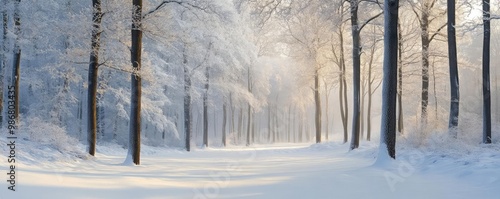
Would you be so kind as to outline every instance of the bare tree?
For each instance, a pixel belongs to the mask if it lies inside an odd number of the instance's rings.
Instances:
[[[191,151],[191,146],[192,126],[192,121],[193,117],[191,113],[191,83],[192,85],[190,71],[187,65],[188,63],[187,56],[186,47],[184,44],[183,57],[183,61],[184,83],[184,107],[183,105],[184,111],[184,119],[185,141],[185,147],[187,151]]]
[[[208,147],[208,99],[209,81],[209,68],[207,65],[205,68],[205,91],[203,97],[203,145],[206,147]]]
[[[222,143],[224,147],[225,147],[227,143],[226,142],[226,133],[227,135],[226,131],[227,115],[227,107],[226,100],[224,97],[223,104],[223,111],[222,128]]]
[[[247,123],[247,131],[246,142],[246,146],[249,146],[251,141],[250,140],[251,125],[252,117],[252,108],[250,102],[248,102]],[[250,67],[249,65],[247,72],[247,88],[249,93],[252,93],[252,77]]]
[[[398,125],[397,129],[399,133],[403,133],[404,126],[403,113],[403,107],[402,103],[403,89],[402,90],[403,76],[402,72],[403,64],[403,35],[402,33],[400,20],[398,20],[398,93],[397,97],[398,101]]]
[[[358,17],[358,11],[360,0],[350,0],[350,7],[352,32],[353,46],[352,52],[353,66],[353,110],[352,129],[350,149],[358,148],[359,144],[360,134],[360,85],[361,79],[360,81],[361,50],[361,43],[360,34],[363,28],[367,24],[381,15],[382,13],[373,16],[367,20],[363,23],[359,24]]]
[[[440,16],[445,14],[446,10],[438,13],[437,16],[431,16],[432,10],[436,7],[437,0],[423,0],[420,6],[417,5],[411,1],[408,1],[411,5],[413,11],[417,17],[419,21],[421,30],[421,42],[422,48],[421,52],[422,62],[422,75],[421,114],[421,124],[424,128],[427,124],[427,110],[429,94],[429,64],[430,50],[429,48],[430,44],[440,32],[446,25],[446,23],[444,23],[432,33],[429,29],[431,24]]]
[[[483,71],[482,69],[483,89],[483,143],[487,143],[487,144],[491,143],[491,105],[490,82],[490,35],[491,31],[490,26],[490,0],[483,0],[482,4],[483,8],[483,24],[484,28],[483,41],[483,50],[482,63]]]
[[[139,73],[141,68],[142,48],[142,0],[133,0],[132,24],[131,33],[131,60],[134,71],[131,75],[131,103],[130,126],[129,149],[128,153],[133,159],[134,164],[139,165],[140,163],[140,149],[141,127],[141,92],[142,88],[141,83],[141,77]]]
[[[15,115],[16,124],[19,125],[19,107],[20,109],[19,96],[20,92],[19,87],[20,73],[21,51],[20,43],[21,27],[21,23],[19,7],[21,0],[16,0],[14,3],[14,33],[16,36],[16,38],[14,42],[14,63],[12,73],[12,84],[14,87],[15,93],[14,98],[15,106],[15,110],[14,117]]]
[[[451,94],[450,105],[450,109],[449,126],[450,132],[455,138],[457,135],[457,131],[456,129],[458,125],[459,109],[460,94],[459,93],[459,77],[458,70],[456,42],[455,23],[455,0],[447,0],[447,4],[448,12],[447,16],[448,18],[447,26],[448,38],[448,53],[450,76],[450,83],[451,89],[450,87]]]
[[[397,49],[398,45],[398,14],[399,0],[388,0],[384,2],[384,76],[383,80],[382,103],[381,134],[381,143],[380,147],[387,147],[388,155],[392,158],[396,158],[395,144],[396,142],[396,106],[397,84],[397,70],[398,65],[397,61],[398,57]]]
[[[2,126],[3,122],[3,98],[4,78],[7,62],[7,57],[6,55],[8,51],[7,35],[8,29],[8,14],[7,12],[8,0],[3,0],[2,19],[2,31],[3,29],[2,38],[2,51],[0,59],[1,59],[0,64],[0,127]]]
[[[91,46],[89,66],[88,75],[88,85],[87,116],[87,129],[89,150],[89,154],[93,156],[95,155],[96,147],[96,141],[97,119],[97,93],[98,77],[99,57],[100,43],[101,27],[102,13],[101,4],[101,0],[92,0],[93,10],[93,16],[92,21],[93,23],[91,41]]]

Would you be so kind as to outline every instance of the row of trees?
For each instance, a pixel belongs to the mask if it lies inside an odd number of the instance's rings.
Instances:
[[[378,2],[358,0],[342,1],[312,0],[308,1],[254,0],[221,1],[157,0],[134,0],[131,5],[115,0],[95,0],[91,2],[74,2],[66,0],[52,0],[47,3],[11,2],[3,0],[2,81],[8,61],[13,61],[13,74],[21,101],[19,112],[27,118],[45,117],[48,122],[66,128],[69,135],[88,141],[90,155],[95,155],[97,141],[114,141],[129,147],[129,158],[136,164],[140,163],[140,141],[155,145],[170,145],[192,150],[192,143],[203,146],[263,142],[302,142],[314,139],[318,144],[338,130],[342,132],[343,142],[348,142],[351,129],[350,149],[356,149],[363,137],[370,141],[372,134],[372,118],[380,113],[376,101],[381,80],[381,67],[384,62],[384,84],[382,112],[382,139],[389,147],[389,156],[394,157],[395,131],[403,133],[403,123],[420,116],[420,132],[429,131],[428,117],[429,97],[434,97],[436,118],[438,122],[439,99],[447,91],[451,92],[450,105],[449,127],[452,134],[457,135],[459,102],[458,67],[468,65],[457,55],[455,37],[454,2],[449,2],[450,9],[444,13],[440,1],[406,2],[400,6],[398,1],[386,1],[383,8]],[[484,24],[484,142],[491,143],[491,123],[488,62],[489,26],[489,7],[485,7]],[[448,74],[436,63],[449,62],[450,77],[449,90],[441,79]],[[466,8],[460,3],[457,13],[460,17]],[[421,93],[420,100],[415,100],[414,96],[403,93]],[[382,41],[384,41],[384,60],[380,59]],[[449,50],[439,48],[445,43],[449,44]],[[420,90],[414,90],[416,84],[421,84]],[[20,59],[22,47],[25,58]],[[352,56],[345,55],[350,49]],[[21,64],[27,69],[19,70]]]

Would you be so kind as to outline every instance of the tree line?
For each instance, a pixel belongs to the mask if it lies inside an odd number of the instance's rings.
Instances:
[[[141,137],[152,143],[161,143],[155,140],[170,140],[190,152],[199,135],[202,146],[208,147],[211,141],[225,146],[229,143],[250,145],[256,142],[306,142],[314,138],[316,144],[326,140],[338,129],[333,124],[339,123],[344,143],[350,142],[349,148],[353,150],[359,147],[361,139],[371,140],[373,99],[382,84],[381,140],[388,148],[388,155],[395,159],[396,132],[403,133],[405,119],[410,115],[420,116],[419,127],[423,133],[429,129],[428,116],[429,96],[434,96],[436,119],[439,105],[436,83],[443,73],[436,71],[435,62],[448,61],[449,89],[449,109],[448,126],[451,136],[457,137],[460,101],[459,66],[464,64],[457,55],[455,14],[462,16],[466,6],[447,0],[447,11],[442,11],[440,2],[433,0],[400,2],[396,0],[380,2],[359,0],[339,1],[315,0],[307,1],[253,0],[223,1],[197,1],[181,0],[149,1],[135,0],[129,5],[113,0],[95,0],[75,3],[67,0],[52,0],[48,5],[36,4],[29,8],[19,0],[12,2],[4,0],[2,12],[3,26],[0,83],[3,92],[6,68],[11,70],[10,81],[16,88],[17,114],[22,113],[25,117],[41,115],[32,109],[37,107],[52,114],[46,119],[75,132],[73,136],[86,139],[89,155],[95,155],[98,139],[128,140],[128,157],[136,164],[140,164]],[[483,59],[482,63],[483,113],[483,143],[491,143],[491,103],[489,62],[490,58],[490,16],[489,1],[485,0],[483,4]],[[407,77],[411,79],[421,78],[420,112],[409,110],[405,117],[403,106],[404,81]],[[36,16],[49,16],[48,12],[55,7],[53,27],[38,27]],[[47,72],[56,80],[45,81],[45,74],[27,72],[37,68]],[[50,99],[45,102],[22,101],[23,96]],[[73,26],[84,33],[70,33],[64,28]],[[445,51],[439,49],[435,42],[447,43],[448,47]],[[28,57],[21,59],[21,48],[27,48]],[[434,93],[430,94],[431,88],[430,82],[434,82]],[[35,79],[22,82],[22,76]],[[331,106],[331,101],[338,101],[338,107]],[[353,96],[349,102],[349,87]],[[420,74],[415,70],[420,63]],[[8,68],[8,61],[12,61],[12,67]],[[21,70],[24,61],[27,69]],[[32,17],[25,13],[34,11]],[[353,55],[345,55],[349,49]],[[31,44],[22,43],[31,39]]]

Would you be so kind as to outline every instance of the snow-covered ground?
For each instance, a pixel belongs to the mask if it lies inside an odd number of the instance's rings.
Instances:
[[[446,152],[427,151],[416,148],[411,149],[398,147],[398,160],[384,165],[374,164],[376,158],[378,141],[362,142],[360,149],[349,152],[346,145],[334,142],[319,144],[287,144],[259,145],[251,147],[238,147],[198,149],[192,152],[187,152],[177,149],[171,149],[143,146],[141,166],[123,165],[126,152],[121,146],[110,144],[98,145],[98,154],[93,158],[83,155],[84,146],[80,145],[72,152],[61,153],[54,145],[44,145],[19,139],[17,151],[17,183],[15,193],[7,189],[7,183],[3,180],[0,198],[62,198],[185,198],[189,199],[220,198],[298,198],[458,198],[500,198],[500,144],[465,149],[469,154]],[[2,160],[2,171],[7,171],[7,162]],[[6,139],[0,138],[1,144],[5,147]],[[3,155],[8,152],[2,147]]]

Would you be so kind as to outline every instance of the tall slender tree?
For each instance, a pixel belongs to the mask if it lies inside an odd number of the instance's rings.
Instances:
[[[12,74],[12,85],[14,86],[15,94],[14,98],[15,104],[15,110],[14,117],[15,115],[16,124],[19,125],[19,111],[20,105],[19,96],[20,92],[19,88],[20,74],[21,50],[20,44],[21,30],[21,22],[19,6],[21,0],[16,0],[14,3],[14,32],[16,36],[16,38],[14,42],[14,58]]]
[[[100,39],[101,31],[102,12],[101,5],[101,0],[92,0],[93,12],[93,16],[92,20],[93,24],[92,28],[91,45],[90,57],[88,75],[88,92],[87,109],[88,107],[87,116],[87,135],[89,150],[89,154],[93,156],[95,155],[96,148],[96,144],[97,114],[97,104],[96,106],[97,98],[98,72],[99,62]]]
[[[358,10],[359,0],[350,0],[350,6],[351,18],[353,45],[352,53],[353,69],[353,110],[352,129],[350,150],[358,148],[359,144],[360,130],[360,84],[360,58],[361,54],[360,33],[360,29],[358,21]]]
[[[183,56],[183,61],[184,83],[184,119],[185,141],[185,146],[187,151],[191,150],[191,146],[192,125],[192,119],[193,117],[191,113],[191,84],[192,84],[191,80],[190,71],[187,65],[188,64],[186,48],[187,48],[185,43],[184,47]]]
[[[209,68],[207,65],[205,68],[205,92],[203,96],[203,145],[206,147],[208,147],[208,99],[209,81]]]
[[[226,131],[227,115],[227,109],[226,98],[224,98],[223,103],[223,111],[222,109],[223,113],[222,126],[222,142],[223,146],[226,146],[227,142],[226,144],[226,133],[227,135]]]
[[[2,19],[2,52],[0,56],[1,61],[0,62],[0,127],[2,126],[3,122],[3,94],[4,82],[4,78],[7,62],[8,45],[7,41],[8,23],[8,14],[7,12],[8,0],[3,0]]]
[[[483,91],[483,143],[491,143],[491,105],[490,82],[490,31],[491,33],[490,24],[490,0],[483,0],[482,4],[483,8],[483,28],[484,26],[483,43],[482,69]]]
[[[142,0],[133,0],[132,24],[131,29],[131,60],[134,71],[131,75],[131,105],[129,141],[129,148],[128,155],[132,157],[134,164],[139,165],[140,163],[140,149],[141,127],[141,89],[142,91],[140,71],[141,69],[142,47],[142,7],[143,3]]]
[[[382,13],[373,16],[363,23],[360,24],[358,20],[358,11],[360,0],[350,0],[351,25],[353,44],[352,54],[353,68],[353,110],[352,129],[350,149],[358,148],[359,144],[360,134],[360,111],[361,113],[360,106],[360,85],[361,79],[360,80],[361,51],[361,42],[360,33],[364,26],[382,14]]]
[[[427,109],[429,102],[429,79],[430,51],[430,45],[434,40],[440,33],[443,28],[446,27],[446,23],[444,23],[438,28],[433,32],[430,30],[431,24],[436,21],[435,19],[439,16],[443,15],[448,11],[439,12],[437,16],[432,16],[432,10],[436,9],[438,0],[422,0],[419,6],[412,1],[408,1],[411,5],[413,11],[417,17],[420,25],[421,33],[421,41],[422,75],[421,103],[421,126],[425,128],[427,125],[427,117],[428,113]]]
[[[252,108],[250,102],[248,102],[247,124],[247,131],[246,142],[246,146],[248,146],[251,144],[250,137],[251,127],[252,115]],[[249,93],[252,93],[252,78],[250,66],[248,66],[247,75],[247,88]]]
[[[398,14],[399,0],[388,0],[384,2],[384,59],[383,63],[384,75],[383,81],[382,102],[381,135],[381,143],[380,147],[387,147],[388,155],[392,158],[396,158],[395,144],[396,142],[396,106],[397,84],[398,54],[396,49],[398,49]]]
[[[319,66],[315,66],[314,81],[314,87],[315,115],[315,129],[316,139],[316,143],[320,143],[321,141],[321,98],[319,89],[319,80],[320,76],[319,71]]]
[[[398,120],[398,126],[397,128],[399,133],[403,133],[404,126],[403,113],[403,107],[402,103],[403,89],[402,85],[403,79],[402,71],[403,65],[403,39],[400,20],[398,20],[398,93],[397,97],[398,103],[398,117],[397,122]]]
[[[450,78],[450,89],[451,93],[450,106],[449,129],[452,136],[456,137],[457,131],[456,129],[458,125],[459,109],[459,102],[460,98],[459,89],[459,77],[458,70],[456,42],[455,23],[455,0],[447,0],[447,5],[448,11],[447,15],[448,19],[447,25],[448,37],[448,46]]]

